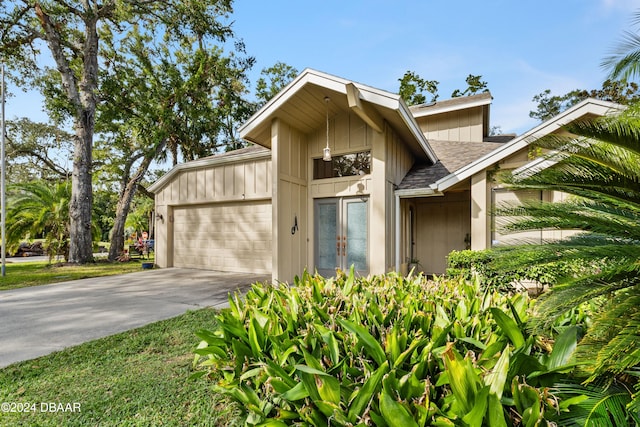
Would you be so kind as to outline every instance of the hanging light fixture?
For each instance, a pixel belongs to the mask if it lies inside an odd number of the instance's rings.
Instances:
[[[328,103],[330,102],[330,98],[329,97],[325,97],[324,99],[326,104],[326,146],[323,150],[323,160],[329,162],[327,161],[331,161],[331,154],[329,144],[329,112]]]

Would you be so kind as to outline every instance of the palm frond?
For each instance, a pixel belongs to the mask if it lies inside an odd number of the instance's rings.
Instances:
[[[552,291],[542,295],[535,308],[535,315],[531,320],[531,326],[533,330],[541,333],[545,330],[549,330],[557,318],[574,307],[586,302],[602,297],[611,297],[615,292],[628,288],[633,288],[640,283],[640,265],[636,262],[620,262],[616,263],[609,261],[605,267],[595,274],[588,274],[559,283],[554,286]]]
[[[559,422],[564,426],[575,426],[588,427],[595,426],[602,427],[609,426],[614,427],[631,425],[638,422],[637,415],[631,411],[627,411],[627,407],[632,401],[630,392],[626,388],[614,385],[607,387],[601,384],[597,385],[584,386],[575,384],[558,384],[554,388],[559,395],[569,398],[581,396],[585,397],[578,400],[576,404],[570,406],[568,412],[562,413]]]
[[[615,79],[629,79],[640,75],[640,36],[634,32],[626,31],[620,43],[613,52],[602,61],[601,66],[610,70],[610,78]]]

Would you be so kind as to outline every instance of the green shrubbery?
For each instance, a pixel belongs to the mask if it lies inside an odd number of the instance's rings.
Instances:
[[[240,403],[245,412],[247,425],[295,425],[460,426],[544,425],[565,415],[573,404],[586,405],[583,395],[565,400],[553,386],[559,380],[571,383],[568,373],[573,370],[572,357],[580,329],[567,321],[554,341],[527,334],[525,325],[532,302],[524,293],[506,295],[490,290],[482,291],[477,282],[438,279],[431,282],[422,277],[405,278],[394,274],[357,279],[352,273],[329,279],[306,274],[292,285],[254,285],[245,298],[230,297],[230,307],[217,314],[215,329],[197,332],[202,341],[197,350],[196,363],[201,372],[216,381],[214,389]]]
[[[524,251],[520,252],[517,257],[511,256],[507,259],[501,255],[507,251],[490,249],[486,250],[472,250],[452,251],[448,257],[447,275],[451,277],[461,276],[468,280],[472,279],[475,275],[479,275],[483,286],[504,291],[511,291],[515,289],[515,285],[530,282],[537,284],[540,289],[555,284],[561,277],[572,277],[585,271],[585,266],[582,260],[568,259],[557,259],[544,264],[535,263],[527,258],[531,254]],[[595,270],[599,267],[595,263],[589,267]]]

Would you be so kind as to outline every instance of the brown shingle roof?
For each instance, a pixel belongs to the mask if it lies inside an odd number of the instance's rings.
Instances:
[[[503,142],[464,142],[438,141],[430,140],[429,143],[438,157],[439,161],[433,165],[419,164],[414,165],[404,178],[397,189],[415,189],[426,188],[440,179],[471,163],[499,147],[502,146]]]

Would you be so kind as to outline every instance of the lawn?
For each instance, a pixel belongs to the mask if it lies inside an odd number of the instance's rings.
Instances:
[[[98,261],[95,263],[83,265],[71,265],[60,263],[50,263],[46,261],[42,261],[11,263],[6,263],[5,277],[0,277],[0,291],[25,287],[47,284],[84,278],[104,276],[127,273],[141,270],[141,260],[131,260],[133,261],[121,263],[119,262],[111,263],[104,261]]]
[[[210,391],[211,382],[191,379],[193,346],[198,342],[193,331],[212,325],[214,310],[208,309],[188,312],[181,316],[94,341],[30,361],[21,362],[0,370],[0,402],[16,402],[15,409],[28,404],[31,411],[26,413],[0,412],[0,426],[74,426],[97,425],[104,426],[197,425],[228,426],[237,421],[233,406]],[[61,407],[70,411],[52,413],[49,409]],[[80,411],[70,412],[79,407]]]

